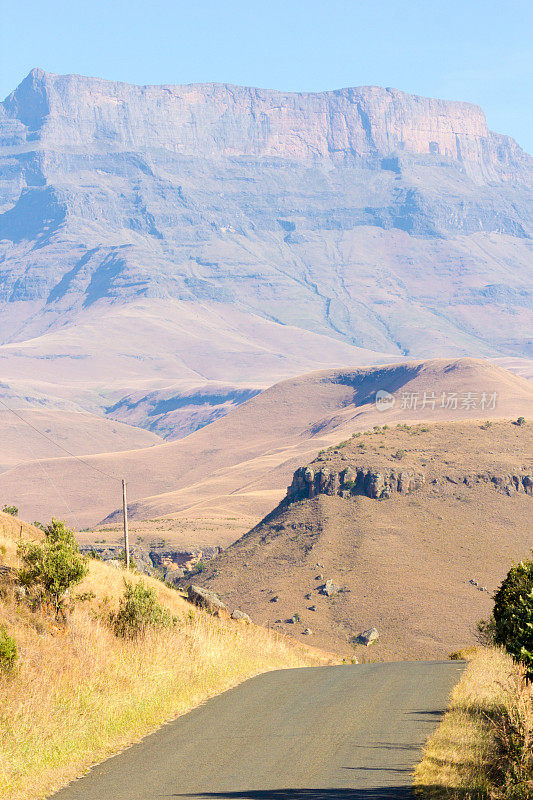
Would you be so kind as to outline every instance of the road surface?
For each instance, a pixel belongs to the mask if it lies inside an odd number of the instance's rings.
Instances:
[[[463,664],[450,661],[387,663],[285,670],[262,674],[217,697],[167,725],[120,754],[94,767],[88,774],[54,795],[54,800],[167,800],[179,798],[215,800],[404,800],[412,797],[411,769],[419,759],[421,747],[443,713],[451,689],[460,676]]]

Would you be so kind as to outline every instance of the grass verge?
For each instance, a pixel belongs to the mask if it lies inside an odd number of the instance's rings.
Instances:
[[[453,690],[449,708],[439,727],[426,744],[423,761],[415,769],[415,784],[418,797],[429,800],[533,800],[533,688],[525,683],[523,671],[502,651],[490,648],[480,648],[469,656],[470,660],[461,680]]]
[[[66,626],[58,626],[48,618],[30,611],[26,605],[5,593],[0,599],[0,622],[16,640],[19,652],[19,666],[13,675],[0,675],[0,797],[4,800],[36,800],[46,796],[85,771],[88,767],[143,737],[166,721],[178,716],[210,697],[264,670],[328,664],[328,655],[290,642],[259,627],[225,622],[192,607],[175,592],[156,580],[146,579],[146,583],[155,588],[160,603],[179,619],[174,629],[150,633],[136,640],[117,639],[103,617],[117,606],[124,589],[123,572],[92,560],[89,574],[77,591],[95,593],[95,599],[76,606]],[[16,542],[5,532],[7,523],[0,527],[2,562],[15,564]]]

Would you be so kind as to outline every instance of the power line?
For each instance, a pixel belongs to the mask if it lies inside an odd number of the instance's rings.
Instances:
[[[26,445],[34,461],[42,471],[43,475],[59,498],[64,504],[70,516],[74,521],[78,529],[80,528],[79,521],[76,514],[74,514],[66,497],[55,482],[52,477],[51,473],[47,470],[43,461],[37,457],[33,448],[31,438],[27,435],[27,441],[25,442],[24,428],[20,428],[16,426],[15,431],[22,443]]]
[[[0,398],[0,404],[9,411],[21,421],[32,429],[43,438],[64,452],[89,468],[113,480],[121,481],[121,479],[116,476],[110,474],[88,462],[78,456],[41,431],[35,426],[20,414],[10,407]]]

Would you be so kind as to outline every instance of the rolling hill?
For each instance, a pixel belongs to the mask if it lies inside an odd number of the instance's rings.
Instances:
[[[79,528],[94,525],[110,515],[109,522],[119,517],[120,477],[128,480],[130,516],[134,522],[168,515],[167,524],[159,523],[168,540],[180,545],[205,544],[227,545],[248,530],[282,499],[295,467],[315,457],[318,451],[371,426],[401,422],[531,416],[533,391],[532,383],[486,361],[473,359],[438,359],[425,362],[406,362],[385,366],[322,371],[283,381],[243,403],[222,418],[180,440],[134,450],[85,456],[84,460],[101,472],[95,471],[74,459],[62,458],[21,465],[0,474],[0,499],[18,505],[26,518],[47,519],[53,514],[64,516]],[[375,401],[379,389],[393,394],[396,403],[385,410],[378,410]],[[422,408],[423,392],[437,399]],[[454,394],[457,408],[449,399]],[[488,399],[495,396],[494,406]]]

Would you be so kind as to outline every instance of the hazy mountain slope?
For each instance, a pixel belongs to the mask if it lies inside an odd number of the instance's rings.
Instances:
[[[77,319],[84,310],[121,300],[173,298],[185,304],[200,302],[209,313],[229,308],[268,319],[281,326],[279,355],[293,353],[293,326],[376,351],[430,357],[441,354],[524,355],[531,345],[527,327],[530,290],[532,160],[510,139],[491,132],[479,107],[417,97],[396,90],[366,87],[313,94],[295,94],[222,85],[139,87],[76,76],[56,76],[35,69],[0,107],[0,339],[21,341]]]
[[[376,475],[416,473],[425,477],[425,483],[407,494],[394,490],[388,499],[371,499],[359,488],[359,493],[325,494],[280,505],[256,527],[207,565],[205,572],[193,579],[218,592],[231,603],[237,601],[257,620],[300,638],[307,626],[314,632],[305,639],[342,653],[353,651],[349,638],[375,626],[382,637],[370,653],[360,646],[357,651],[373,658],[445,658],[450,651],[472,643],[476,620],[488,616],[492,607],[491,595],[514,561],[529,555],[533,506],[532,423],[519,427],[509,421],[482,428],[479,423],[443,423],[406,430],[396,428],[350,440],[346,447],[327,453],[309,466],[315,474],[359,468]],[[328,578],[345,590],[328,598],[319,589]],[[301,619],[293,624],[286,623],[296,612]],[[516,476],[519,492],[509,476]]]
[[[115,482],[70,459],[53,459],[38,465],[23,465],[0,475],[0,496],[16,502],[27,517],[46,518],[53,513],[64,514],[78,524],[93,524],[120,507],[120,476],[128,478],[130,510],[133,519],[180,513],[204,518],[222,510],[228,516],[243,519],[241,534],[281,499],[295,467],[314,457],[319,450],[358,430],[366,430],[376,424],[393,424],[400,420],[481,418],[525,415],[530,418],[533,407],[533,387],[529,382],[487,362],[469,359],[403,363],[389,366],[322,371],[281,382],[234,409],[224,417],[181,440],[128,452],[88,456],[86,461],[118,478]],[[228,544],[235,532],[235,522],[231,529],[214,525],[206,544]],[[403,407],[403,395],[422,398],[424,392],[436,394],[436,407]],[[376,409],[374,399],[379,388],[395,394],[396,404],[384,412]],[[457,393],[457,408],[440,408],[441,393]],[[481,407],[482,395],[498,394],[495,407]],[[476,403],[463,406],[461,393],[474,393]],[[50,478],[63,494],[58,497],[51,489]]]
[[[382,363],[394,357],[354,347],[326,336],[275,323],[220,303],[215,309],[198,302],[145,299],[130,303],[100,304],[80,313],[75,321],[65,322],[37,338],[0,345],[0,367],[5,397],[24,397],[34,405],[84,409],[155,430],[161,432],[183,435],[211,420],[214,413],[220,415],[258,390],[284,378],[321,367]],[[208,396],[212,402],[199,409],[193,400],[200,395]],[[171,411],[174,406],[182,409],[179,416]]]

